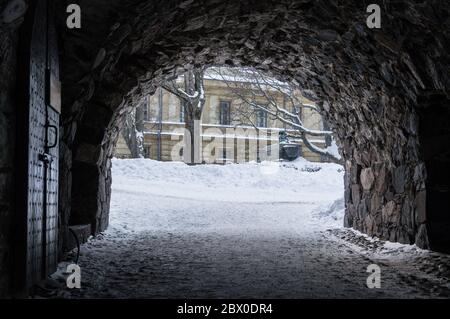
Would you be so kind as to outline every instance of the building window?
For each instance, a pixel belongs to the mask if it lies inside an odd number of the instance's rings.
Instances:
[[[148,102],[148,98],[147,96],[144,100],[143,105],[142,103],[143,115],[143,119],[144,121],[148,121],[149,119],[149,112],[148,108],[149,104]]]
[[[228,149],[224,148],[222,150],[222,159],[225,159],[226,161],[227,157],[227,150]]]
[[[301,106],[295,105],[293,107],[293,113],[298,116],[301,121],[302,118],[302,111]],[[298,120],[296,119],[295,121],[297,122]]]
[[[326,135],[325,138],[325,145],[328,147],[332,145],[332,137],[330,135]],[[328,131],[330,130],[330,126],[329,126],[328,122],[321,117],[323,128],[324,131]]]
[[[259,127],[267,127],[267,112],[259,108],[257,108],[256,111],[256,126]]]
[[[231,118],[230,107],[231,103],[228,101],[221,101],[219,105],[219,124],[224,125],[230,125],[231,123]]]
[[[144,158],[150,158],[151,153],[150,149],[152,148],[149,146],[144,146]]]
[[[179,121],[182,123],[186,122],[185,121],[185,103],[184,101],[180,101],[180,106]]]

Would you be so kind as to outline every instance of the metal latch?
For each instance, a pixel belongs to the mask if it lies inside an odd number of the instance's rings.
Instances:
[[[52,143],[45,146],[48,149],[55,148],[57,146],[58,142],[58,127],[57,127],[54,125],[47,124],[46,127],[47,130],[52,129],[54,130],[54,139]]]
[[[48,164],[52,162],[53,160],[53,156],[49,154],[46,153],[42,153],[38,155],[38,159],[43,162]]]

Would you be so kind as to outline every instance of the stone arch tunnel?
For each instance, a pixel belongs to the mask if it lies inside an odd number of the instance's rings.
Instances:
[[[204,1],[78,0],[82,13],[82,29],[68,29],[66,25],[66,1],[49,2],[48,13],[55,16],[62,98],[59,133],[59,167],[58,250],[63,251],[68,225],[91,224],[93,235],[107,229],[111,184],[111,161],[113,148],[125,115],[143,94],[152,93],[164,78],[176,76],[184,70],[201,65],[251,66],[266,71],[276,77],[299,85],[307,97],[317,102],[336,136],[345,167],[345,225],[380,238],[442,251],[450,250],[450,93],[449,20],[450,4],[446,1],[380,1],[382,24],[380,30],[366,27],[366,5],[356,1],[269,0],[265,1]],[[23,208],[20,204],[23,189],[15,186],[23,168],[18,165],[23,131],[19,130],[23,116],[18,112],[21,90],[20,66],[28,62],[20,53],[28,38],[24,35],[38,3],[47,1],[0,0],[0,43],[1,78],[0,121],[0,296],[11,292],[13,274],[19,253],[14,243],[20,224],[27,221],[15,218]]]

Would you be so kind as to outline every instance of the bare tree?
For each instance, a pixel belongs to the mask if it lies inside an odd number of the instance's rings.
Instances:
[[[175,79],[167,81],[162,85],[163,88],[178,97],[181,101],[182,107],[184,108],[185,126],[189,136],[185,136],[184,159],[186,163],[199,163],[201,150],[196,144],[196,141],[200,141],[201,129],[200,124],[201,118],[205,103],[205,93],[203,80],[204,78],[204,68],[197,68],[187,71],[183,76],[183,88],[177,83]]]
[[[208,69],[208,73],[217,78],[225,82],[227,86],[238,99],[242,103],[233,111],[238,113],[238,118],[245,119],[258,130],[258,123],[254,123],[255,116],[257,112],[264,112],[270,118],[279,120],[289,132],[288,136],[292,138],[301,140],[308,149],[328,160],[337,163],[341,163],[341,157],[337,154],[329,149],[325,149],[318,146],[310,139],[313,137],[323,137],[329,140],[332,136],[332,131],[324,130],[311,129],[305,126],[302,117],[302,109],[307,108],[321,114],[315,104],[303,103],[300,97],[299,90],[294,86],[277,80],[264,74],[260,71],[254,69],[242,68],[224,68],[217,67]]]
[[[130,151],[132,158],[139,158],[143,157],[144,148],[143,147],[143,113],[142,106],[135,107],[131,112],[126,115],[125,122],[123,127],[121,133]]]

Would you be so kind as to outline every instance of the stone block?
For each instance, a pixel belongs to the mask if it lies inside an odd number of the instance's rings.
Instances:
[[[393,173],[393,179],[392,181],[394,189],[397,194],[402,194],[405,190],[405,184],[407,183],[408,179],[408,171],[407,167],[402,165],[396,168]]]
[[[421,191],[416,194],[416,196],[414,202],[416,221],[416,223],[420,224],[425,223],[427,219],[426,212],[426,191]]]
[[[377,192],[381,194],[385,192],[388,188],[388,186],[390,182],[390,174],[387,168],[385,167],[381,167],[378,172],[378,174],[376,180],[376,184],[375,188]]]
[[[394,201],[390,201],[382,207],[382,218],[384,222],[389,222],[391,221],[395,211],[396,207],[396,203]]]
[[[372,168],[366,168],[362,170],[361,173],[360,179],[362,187],[363,187],[364,191],[370,191],[371,189],[375,178],[373,173]]]
[[[360,201],[360,186],[357,184],[355,184],[351,186],[351,193],[352,203],[356,206],[358,206]]]
[[[102,150],[101,145],[95,145],[84,143],[83,143],[78,146],[76,153],[75,160],[85,163],[89,164],[98,165],[102,158],[102,154],[103,154]]]
[[[88,238],[92,235],[91,226],[91,224],[87,224],[83,225],[75,225],[69,226],[69,230],[66,235],[65,245],[64,249],[67,251],[71,250],[77,247],[76,238],[78,239],[80,245],[87,242]]]

